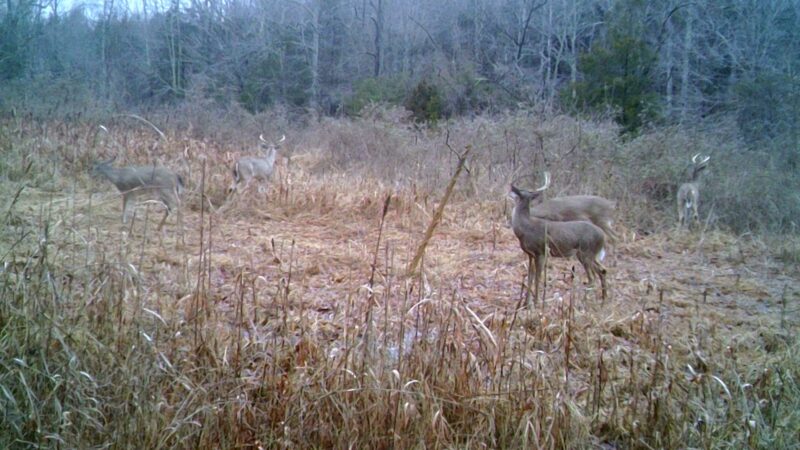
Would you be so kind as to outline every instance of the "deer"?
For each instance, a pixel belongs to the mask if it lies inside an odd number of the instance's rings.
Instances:
[[[532,215],[538,218],[557,222],[578,221],[588,221],[601,229],[612,243],[621,240],[611,227],[615,206],[614,202],[602,197],[591,195],[575,195],[559,197],[543,201],[539,204],[533,207]]]
[[[277,154],[278,148],[285,139],[285,135],[276,143],[268,142],[261,133],[259,137],[260,143],[267,149],[263,156],[259,157],[249,156],[240,158],[235,162],[232,170],[233,176],[233,181],[228,190],[229,193],[234,193],[239,191],[239,185],[243,183],[246,190],[253,178],[265,183],[269,181],[274,171],[274,166]],[[259,185],[258,192],[262,192],[263,186]]]
[[[605,276],[607,272],[601,262],[605,255],[605,233],[601,228],[588,221],[577,220],[573,221],[554,221],[531,215],[531,202],[540,201],[541,194],[549,185],[549,173],[545,172],[545,184],[534,191],[519,189],[512,184],[508,195],[515,203],[511,221],[513,232],[518,239],[523,252],[528,255],[528,265],[526,301],[530,309],[530,287],[531,275],[535,272],[533,305],[538,302],[539,286],[545,263],[545,257],[549,250],[550,256],[568,258],[576,256],[584,268],[590,285],[594,283],[594,274],[600,279],[602,291],[602,299],[606,300],[607,290]]]
[[[681,184],[677,192],[677,207],[678,211],[679,227],[685,226],[690,227],[692,220],[699,222],[698,208],[700,195],[700,174],[707,166],[711,156],[707,156],[698,161],[699,153],[693,156],[692,161],[692,170],[691,181]]]
[[[106,161],[97,162],[93,165],[92,172],[93,176],[101,176],[107,179],[122,193],[123,201],[123,223],[127,223],[136,199],[146,197],[150,200],[160,201],[166,208],[165,214],[158,227],[160,231],[171,211],[178,208],[180,204],[180,197],[184,188],[184,180],[180,175],[164,167],[151,165],[141,166],[113,167],[112,163],[116,160],[116,156]],[[178,213],[180,221],[180,211]]]

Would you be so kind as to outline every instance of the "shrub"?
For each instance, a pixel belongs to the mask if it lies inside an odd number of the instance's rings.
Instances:
[[[443,117],[443,104],[442,97],[437,87],[422,80],[409,95],[405,103],[406,108],[411,111],[416,121],[436,123],[439,119]]]
[[[585,78],[562,92],[562,101],[567,104],[573,103],[577,108],[602,109],[611,106],[617,111],[616,119],[627,132],[635,131],[648,121],[657,118],[658,114],[657,102],[658,96],[655,90],[651,73],[656,60],[656,55],[645,42],[636,37],[619,33],[612,33],[607,42],[595,45],[590,51],[580,56],[580,65]],[[576,96],[574,103],[570,95],[574,89]]]
[[[400,105],[405,95],[405,88],[406,84],[403,77],[381,77],[365,78],[354,83],[354,92],[349,98],[345,99],[344,106],[346,114],[353,116],[359,115],[364,107],[371,103],[387,103],[391,105]]]

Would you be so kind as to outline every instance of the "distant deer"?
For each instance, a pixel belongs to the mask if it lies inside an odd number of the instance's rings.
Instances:
[[[231,193],[237,192],[240,184],[244,183],[244,190],[248,187],[250,182],[254,179],[265,183],[269,181],[274,171],[274,166],[277,154],[278,148],[285,139],[285,135],[276,143],[272,143],[265,140],[262,134],[259,137],[262,146],[266,147],[266,153],[261,157],[243,157],[237,160],[234,165],[232,170],[234,180],[228,190]],[[262,192],[263,185],[259,185],[259,192]]]
[[[707,167],[710,155],[698,161],[700,154],[696,154],[692,159],[692,170],[691,181],[682,184],[679,188],[677,194],[677,203],[679,222],[679,226],[690,226],[692,219],[699,222],[698,207],[699,202],[700,174]]]
[[[113,183],[123,196],[123,223],[127,223],[130,214],[136,199],[140,197],[147,197],[152,200],[157,200],[164,204],[166,208],[165,214],[158,227],[159,231],[162,228],[170,212],[178,207],[180,203],[180,196],[184,187],[184,182],[181,176],[166,168],[158,166],[132,166],[116,168],[111,166],[116,157],[112,159],[94,164],[92,172],[96,176],[103,176]]]
[[[593,285],[593,274],[597,274],[600,280],[602,289],[602,298],[605,299],[607,290],[605,278],[606,270],[601,263],[605,253],[605,235],[602,229],[588,221],[552,221],[530,215],[531,202],[539,199],[541,194],[549,185],[549,174],[545,173],[545,184],[535,191],[522,190],[511,185],[509,195],[516,203],[512,216],[512,228],[520,243],[521,248],[528,256],[528,289],[526,293],[526,302],[530,304],[530,283],[531,275],[535,270],[534,293],[534,305],[538,300],[538,293],[540,281],[543,272],[545,252],[549,249],[550,256],[566,258],[576,256],[585,269],[589,283]]]

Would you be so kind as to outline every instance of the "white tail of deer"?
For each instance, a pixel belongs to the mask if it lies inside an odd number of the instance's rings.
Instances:
[[[597,275],[601,282],[602,298],[605,299],[607,291],[605,278],[606,270],[600,262],[605,255],[605,235],[602,229],[587,221],[552,221],[530,215],[531,202],[539,200],[542,193],[549,185],[549,174],[545,173],[545,185],[534,191],[523,190],[511,185],[509,195],[516,203],[512,216],[512,228],[520,243],[521,248],[528,256],[528,288],[526,292],[526,301],[530,306],[530,287],[531,275],[535,272],[534,291],[534,305],[538,300],[539,286],[544,267],[546,252],[555,257],[569,257],[576,256],[585,269],[589,282],[593,284],[593,274]]]
[[[262,146],[266,147],[266,152],[261,157],[254,157],[250,156],[241,158],[236,161],[232,169],[233,177],[233,181],[228,190],[232,193],[239,191],[239,186],[243,184],[245,191],[253,179],[266,184],[270,179],[274,171],[274,167],[278,149],[280,145],[285,139],[285,135],[276,143],[269,142],[260,134],[259,139]],[[259,184],[259,192],[262,191],[263,186]]]
[[[707,166],[711,156],[707,156],[698,161],[699,154],[695,154],[692,159],[692,170],[691,181],[682,184],[679,188],[677,194],[677,206],[678,210],[679,226],[690,226],[692,220],[699,221],[699,217],[698,210],[700,194],[700,174]]]
[[[123,198],[123,223],[127,223],[129,217],[135,205],[135,201],[140,198],[159,201],[165,205],[166,212],[158,227],[160,231],[171,211],[177,209],[180,221],[180,199],[184,186],[184,182],[181,176],[166,168],[158,166],[132,166],[115,168],[111,166],[116,157],[109,160],[95,163],[91,172],[96,176],[102,176],[111,181],[122,194]]]

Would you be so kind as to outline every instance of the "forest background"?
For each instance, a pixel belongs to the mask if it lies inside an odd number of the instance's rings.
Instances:
[[[796,0],[649,1],[635,0],[451,0],[434,2],[417,0],[216,0],[66,3],[60,0],[8,0],[0,4],[0,113],[26,113],[37,118],[103,120],[118,112],[149,114],[164,110],[192,125],[195,137],[227,129],[257,135],[260,130],[252,115],[279,110],[288,123],[307,123],[310,118],[363,116],[366,107],[380,102],[409,109],[416,123],[434,125],[451,118],[528,111],[549,117],[564,113],[578,118],[612,118],[628,141],[654,130],[695,136],[689,141],[705,143],[681,149],[684,166],[696,148],[747,171],[732,185],[746,187],[750,201],[739,201],[730,184],[710,183],[715,198],[723,198],[717,212],[724,223],[739,231],[761,228],[791,232],[800,213],[796,173],[800,157],[800,75],[800,3]],[[668,165],[653,154],[643,190],[655,200],[665,201],[680,179],[674,152]]]

